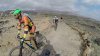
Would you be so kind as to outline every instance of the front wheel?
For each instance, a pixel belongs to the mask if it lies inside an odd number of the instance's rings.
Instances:
[[[19,56],[20,54],[19,55],[20,47],[21,46],[16,46],[18,47],[15,47],[10,51],[9,56]],[[24,47],[22,49],[22,56],[32,56],[29,54],[31,54],[29,49]]]

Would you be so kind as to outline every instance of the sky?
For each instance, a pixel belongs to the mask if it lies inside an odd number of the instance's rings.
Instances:
[[[29,9],[36,10],[38,7],[38,9],[41,8],[47,9],[51,9],[59,11],[67,11],[76,13],[81,15],[84,16],[93,18],[97,20],[100,20],[100,15],[99,17],[100,11],[100,0],[0,0],[0,10],[17,9],[15,8],[24,9]]]

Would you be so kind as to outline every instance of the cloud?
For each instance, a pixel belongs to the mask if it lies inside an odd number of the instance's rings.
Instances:
[[[0,5],[1,8],[4,7],[8,6],[8,4],[4,4]]]
[[[100,20],[100,15],[99,17],[100,11],[99,13],[100,10],[95,10],[89,13],[89,17],[99,20]]]
[[[40,9],[50,9],[60,11],[68,11],[75,12],[75,13],[87,16],[95,17],[96,18],[100,18],[97,16],[96,15],[99,14],[99,9],[98,11],[96,7],[95,8],[93,7],[95,4],[95,6],[99,7],[97,5],[100,5],[100,0],[0,0],[0,10],[6,10],[19,8],[22,9],[34,9],[32,10],[37,9],[35,10]],[[92,6],[93,8],[91,9]],[[95,13],[95,16],[94,15]]]
[[[83,3],[90,5],[100,5],[100,0],[83,0]]]
[[[9,8],[7,9],[13,9],[17,8],[26,9],[35,9],[37,7],[44,8],[48,8],[62,11],[73,10],[74,10],[74,7],[77,0],[8,0],[10,1],[6,0],[2,0],[0,3],[1,6],[3,6],[3,4],[8,4],[8,6],[5,6]]]

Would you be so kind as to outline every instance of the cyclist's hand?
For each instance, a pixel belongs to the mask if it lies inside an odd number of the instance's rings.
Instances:
[[[24,33],[23,38],[26,38],[27,34],[25,34]]]

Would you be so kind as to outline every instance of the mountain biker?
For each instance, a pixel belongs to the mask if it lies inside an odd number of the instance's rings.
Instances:
[[[58,23],[58,17],[56,15],[53,19],[53,23]]]
[[[28,15],[28,14],[22,13],[22,11],[20,9],[17,9],[11,12],[15,16],[15,19],[17,19],[19,21],[17,25],[17,29],[18,29],[18,35],[20,35],[21,26],[24,25],[23,29],[24,29],[24,35],[23,35],[23,38],[26,38],[27,35],[28,35],[29,32],[29,39],[30,39],[30,43],[34,48],[37,49],[36,43],[35,43],[35,39],[33,37],[36,29],[36,27]],[[32,42],[33,41],[33,42]],[[32,42],[32,43],[31,42]]]

